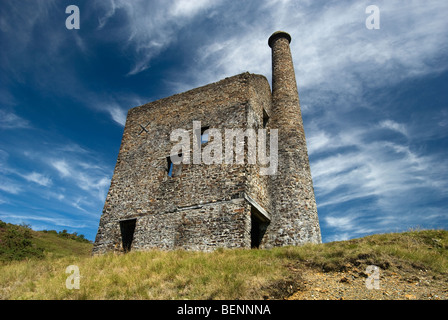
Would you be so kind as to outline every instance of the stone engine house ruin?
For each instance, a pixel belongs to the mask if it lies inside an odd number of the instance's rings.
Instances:
[[[270,37],[268,43],[272,51],[272,91],[265,76],[245,73],[143,105],[129,109],[116,165],[105,203],[93,249],[94,254],[116,251],[159,249],[180,249],[210,251],[220,247],[229,248],[263,248],[321,242],[321,236],[297,88],[290,47],[291,36],[279,30]],[[175,164],[171,153],[174,143],[170,139],[171,132],[181,127],[192,136],[200,130],[201,141],[194,145],[194,138],[189,140],[191,151],[199,146],[204,150],[210,141],[209,128],[222,129],[266,129],[268,137],[274,128],[278,130],[278,166],[275,174],[260,174],[261,165],[257,163],[248,164],[246,151],[244,163],[188,163]],[[200,129],[193,126],[200,122]],[[178,157],[187,156],[179,153]]]

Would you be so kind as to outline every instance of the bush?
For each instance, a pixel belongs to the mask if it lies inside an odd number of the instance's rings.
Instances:
[[[87,239],[86,239],[84,235],[78,235],[77,232],[72,233],[68,233],[67,230],[64,229],[58,233],[58,237],[59,236],[63,238],[70,239],[80,242],[91,242]]]
[[[1,222],[0,225],[0,261],[4,261],[21,260],[25,258],[32,257],[42,258],[44,256],[43,252],[43,248],[40,248],[34,245],[31,240],[32,236],[31,232],[29,228],[12,225]]]

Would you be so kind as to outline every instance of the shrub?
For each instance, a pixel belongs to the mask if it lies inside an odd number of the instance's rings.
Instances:
[[[44,256],[43,252],[43,248],[38,247],[34,245],[31,240],[32,236],[31,232],[29,228],[22,227],[9,224],[2,222],[0,225],[0,261],[4,261],[21,260],[25,258],[32,257],[42,258]]]

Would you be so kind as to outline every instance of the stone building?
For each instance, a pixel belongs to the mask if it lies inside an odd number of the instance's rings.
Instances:
[[[261,75],[244,73],[195,89],[130,109],[128,113],[118,158],[101,218],[93,250],[94,254],[116,251],[142,250],[156,248],[163,249],[212,250],[219,247],[230,248],[263,248],[321,242],[321,236],[293,65],[289,44],[292,38],[286,32],[275,32],[267,41],[272,51],[272,93],[267,78]],[[263,150],[269,155],[270,163],[250,160],[253,140],[258,151]],[[179,146],[175,132],[181,132],[186,138]],[[266,133],[266,146],[258,140]],[[231,132],[244,133],[243,138],[239,135],[231,136]],[[258,134],[258,139],[252,140],[251,133]]]

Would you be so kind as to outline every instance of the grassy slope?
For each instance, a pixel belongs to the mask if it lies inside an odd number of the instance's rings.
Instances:
[[[39,259],[46,257],[64,257],[69,255],[84,256],[89,256],[92,249],[92,244],[86,240],[75,235],[61,232],[59,234],[55,231],[41,231],[37,232],[32,230],[26,226],[14,225],[0,221],[0,262],[28,259],[32,258]]]
[[[82,257],[86,257],[90,256],[92,249],[93,245],[91,243],[75,241],[75,240],[63,238],[54,233],[42,232],[33,232],[33,244],[44,249],[47,256],[52,256],[56,258],[60,257],[64,257],[72,255]]]
[[[447,277],[448,271],[448,231],[438,230],[425,230],[409,232],[375,235],[353,240],[300,247],[287,247],[268,250],[218,250],[212,253],[177,251],[165,252],[161,251],[131,252],[125,255],[110,254],[94,257],[90,256],[91,244],[81,243],[72,240],[58,238],[51,234],[36,233],[33,237],[34,242],[47,249],[43,259],[31,258],[25,261],[17,261],[0,264],[0,299],[238,299],[283,298],[300,286],[300,268],[315,268],[326,271],[342,270],[354,265],[362,268],[371,264],[377,265],[384,270],[393,270],[399,272],[410,272],[425,269],[437,276]],[[81,277],[79,290],[68,290],[65,285],[68,275],[65,271],[68,265],[78,265]]]

